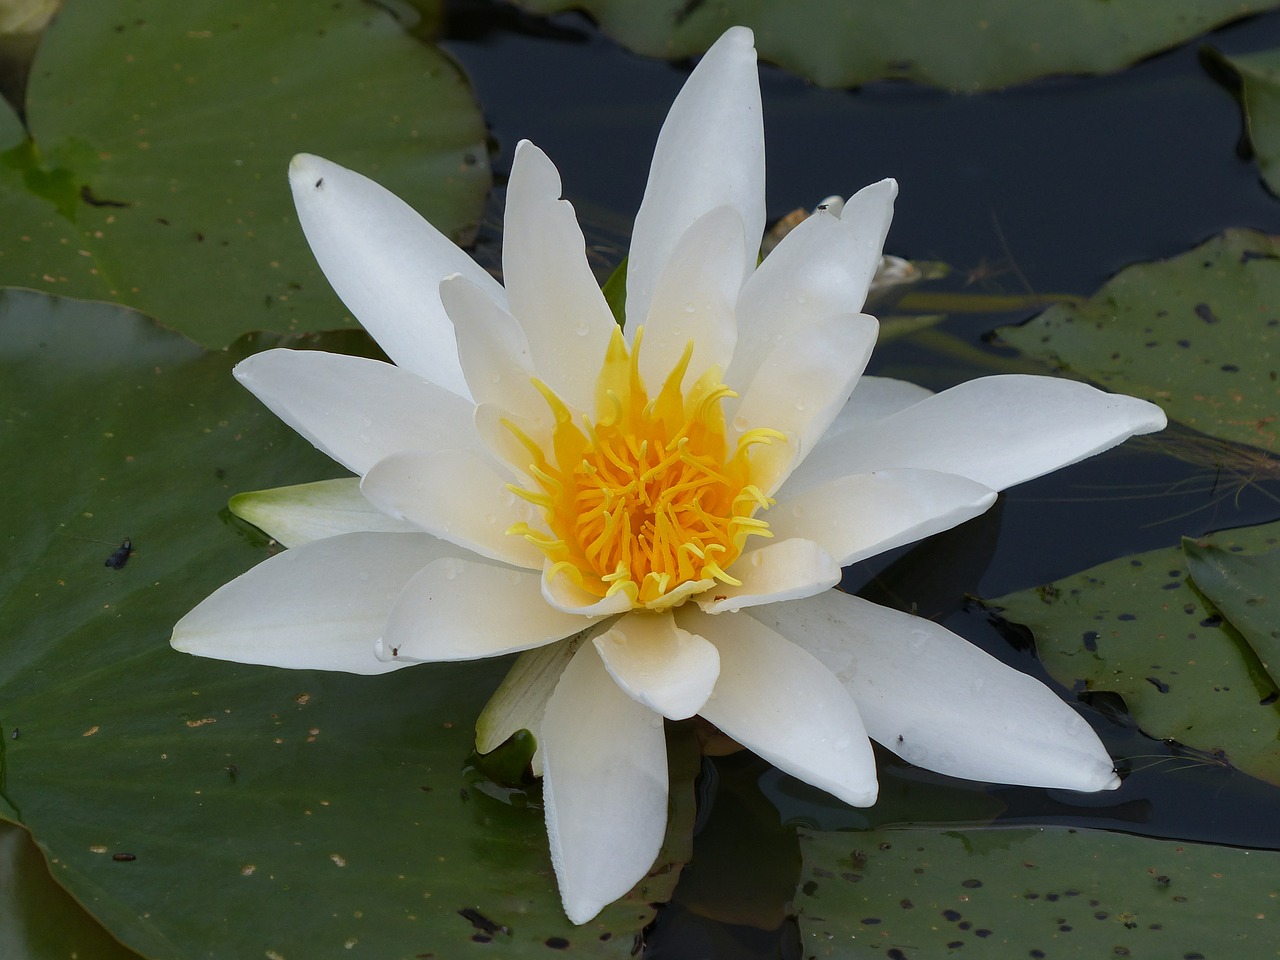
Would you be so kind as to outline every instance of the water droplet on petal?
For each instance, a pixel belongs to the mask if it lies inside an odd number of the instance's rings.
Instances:
[[[749,424],[746,418],[740,415],[739,416],[735,416],[732,422],[734,429],[740,432],[744,432],[748,429]]]
[[[687,314],[693,314],[698,310],[695,304],[691,302],[685,304],[684,309]]]
[[[496,384],[501,383],[501,374],[497,372],[492,372],[489,377],[491,383]]]
[[[1085,731],[1088,725],[1079,715],[1073,714],[1066,724],[1066,733],[1071,736],[1078,736]]]
[[[985,680],[982,678],[976,678],[970,683],[971,692],[976,696],[980,694],[985,684]]]
[[[447,580],[452,580],[456,579],[460,571],[459,569],[460,565],[456,559],[448,558],[443,561],[443,571],[444,575]]]
[[[489,513],[490,514],[485,514],[484,519],[487,524],[492,525],[496,524],[497,520],[496,515]]]
[[[759,568],[763,561],[763,557],[760,551],[757,550],[750,555],[749,560],[751,566]]]
[[[585,320],[581,320],[575,327],[575,331],[578,336],[586,337],[590,331],[589,326]]]
[[[908,643],[910,648],[914,651],[919,651],[927,644],[928,640],[926,633],[922,630],[912,630]]]
[[[799,412],[805,411],[807,406],[806,401],[799,399],[795,401],[795,409]]]

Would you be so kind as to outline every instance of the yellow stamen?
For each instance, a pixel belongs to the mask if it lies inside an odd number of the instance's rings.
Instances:
[[[752,480],[750,447],[787,439],[775,429],[759,428],[745,432],[730,451],[721,401],[735,396],[714,367],[703,372],[687,393],[681,390],[694,351],[690,341],[653,401],[647,395],[638,360],[644,329],[640,328],[630,349],[620,331],[613,332],[596,384],[594,417],[575,424],[571,410],[547,385],[535,379],[533,384],[547,402],[554,420],[549,452],[507,420],[501,421],[530,453],[529,473],[537,489],[510,486],[511,492],[542,509],[550,537],[517,523],[507,533],[525,537],[549,557],[551,578],[563,574],[591,596],[605,598],[624,591],[634,606],[665,610],[718,583],[740,585],[728,572],[750,536],[773,536],[766,521],[754,515],[773,503]]]

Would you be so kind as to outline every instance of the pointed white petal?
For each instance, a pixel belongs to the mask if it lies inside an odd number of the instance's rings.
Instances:
[[[807,649],[836,674],[855,699],[871,737],[912,763],[948,775],[981,781],[1093,791],[1118,787],[1111,760],[1091,727],[1054,693],[1038,681],[1011,668],[937,624],[834,591],[804,600],[754,609],[749,614]]]
[[[916,467],[966,476],[999,491],[1101,452],[1132,436],[1162,429],[1166,424],[1165,414],[1156,405],[1128,396],[1107,393],[1077,381],[1038,376],[1006,375],[980,378],[959,385],[824,444],[796,473],[794,492],[835,477],[893,467]]]
[[[457,551],[455,547],[425,534],[352,533],[315,541],[271,557],[217,590],[176,624],[171,642],[176,650],[204,657],[298,669],[326,669],[361,674],[381,674],[405,665],[378,661],[374,644],[400,590],[426,564]]]
[[[632,613],[617,621],[611,629],[594,639],[594,644],[610,675],[627,694],[650,709],[672,720],[684,720],[699,712],[715,685],[719,670],[719,658],[715,647],[702,638],[677,627],[671,613]]]
[[[912,383],[891,378],[864,375],[858,381],[851,396],[822,437],[821,444],[833,437],[896,413],[933,395],[932,391]]]
[[[649,315],[656,286],[680,238],[694,221],[717,206],[730,205],[741,215],[746,242],[744,275],[754,268],[765,221],[764,141],[756,57],[751,30],[734,26],[719,39],[697,65],[674,102],[658,138],[643,199],[635,221],[628,263],[626,314],[630,328]]]
[[[506,302],[501,286],[461,250],[400,199],[366,177],[316,156],[299,154],[290,163],[289,176],[300,223],[318,263],[336,292],[360,323],[398,365],[464,397],[469,394],[457,360],[453,329],[438,296],[438,282],[445,276],[460,272],[501,304]]]
[[[792,538],[771,541],[748,552],[728,572],[743,583],[739,586],[720,584],[698,596],[697,601],[704,614],[735,613],[745,607],[806,597],[830,588],[839,582],[841,577],[840,566],[827,551],[812,540]]]
[[[756,447],[752,453],[752,481],[770,496],[805,457],[847,401],[874,347],[879,322],[867,315],[831,316],[785,338],[759,367],[732,420],[732,429],[740,435],[753,428],[769,428],[783,432],[788,439]]]
[[[497,404],[487,403],[476,406],[474,425],[482,446],[488,453],[500,462],[509,466],[519,479],[520,484],[527,489],[535,489],[532,470],[532,458],[528,450],[511,429],[515,427],[536,443],[541,450],[552,450],[552,430],[549,417],[544,418],[540,415],[535,419],[515,414]]]
[[[724,371],[732,356],[736,335],[734,308],[743,279],[744,238],[741,218],[733,207],[718,207],[697,220],[678,242],[673,255],[658,282],[645,326],[640,359],[641,375],[655,394],[677,363],[691,340],[695,346],[686,374],[686,384],[695,381],[712,364]]]
[[[421,532],[411,524],[390,517],[375,508],[360,492],[358,477],[336,479],[237,494],[230,499],[229,507],[232,513],[262,530],[286,547],[294,547],[319,539],[356,532],[409,533]]]
[[[721,675],[712,696],[699,713],[731,737],[783,771],[827,791],[839,799],[858,807],[874,804],[878,790],[874,757],[857,707],[836,677],[812,655],[745,614],[711,617],[684,607],[676,617],[681,624],[704,635],[721,653]]]
[[[548,560],[544,563],[542,579],[542,593],[545,600],[558,610],[586,617],[600,617],[624,613],[632,610],[632,601],[626,594],[620,591],[609,597],[601,598],[584,590],[575,584],[566,573],[562,572],[552,576],[552,563]]]
[[[785,487],[768,516],[771,528],[778,537],[804,537],[823,545],[841,567],[951,528],[985,512],[996,500],[997,494],[985,486],[963,477],[931,471],[905,469],[882,471],[839,478],[788,498]]]
[[[473,405],[467,400],[407,370],[375,360],[323,352],[274,349],[248,357],[233,368],[235,377],[291,428],[356,474],[363,474],[378,460],[401,451],[478,447],[472,425]]]
[[[429,563],[408,582],[390,611],[376,652],[380,658],[415,662],[468,660],[500,655],[540,646],[581,631],[586,624],[581,616],[566,614],[549,606],[541,597],[539,573],[449,557]]]
[[[361,491],[378,508],[393,517],[409,521],[421,529],[491,559],[529,569],[540,569],[544,554],[522,537],[505,532],[516,523],[540,524],[539,510],[506,489],[506,481],[488,461],[466,451],[446,450],[428,454],[408,453],[386,457],[371,468],[362,480]]]
[[[440,297],[454,322],[460,361],[475,404],[497,403],[511,410],[537,410],[546,408],[546,403],[531,383],[534,373],[529,343],[518,322],[503,308],[467,279],[456,274],[444,279],[440,285]]]
[[[540,731],[544,710],[565,668],[583,643],[608,627],[610,621],[601,621],[570,637],[523,652],[516,659],[476,721],[476,751],[483,754],[497,748],[517,731],[528,730],[538,741],[531,763],[533,775],[543,776],[541,735]]]
[[[782,340],[828,317],[858,314],[862,309],[870,283],[880,261],[883,244],[892,215],[897,186],[891,179],[864,188],[845,204],[841,213],[820,209],[795,227],[748,278],[738,303],[739,339],[729,382],[743,384],[753,377],[758,366]]]
[[[608,904],[627,893],[653,866],[665,835],[668,790],[665,739],[662,718],[625,694],[610,678],[593,645],[584,645],[565,669],[544,714],[540,733],[544,754],[544,809],[552,859],[566,915],[574,924],[586,923]]]
[[[571,204],[561,198],[561,180],[554,165],[541,150],[526,140],[518,143],[508,184],[503,241],[503,271],[511,312],[525,330],[537,374],[565,401],[583,410],[593,405],[595,380],[616,323],[586,259],[585,243]]]

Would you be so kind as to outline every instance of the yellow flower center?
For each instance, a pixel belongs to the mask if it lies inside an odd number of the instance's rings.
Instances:
[[[725,572],[740,555],[749,535],[771,536],[767,523],[753,515],[772,503],[751,480],[750,447],[786,438],[776,430],[757,429],[744,432],[730,452],[721,400],[736,395],[720,381],[721,370],[710,367],[684,395],[681,388],[694,346],[691,341],[655,399],[650,400],[637,367],[643,327],[630,351],[620,331],[615,331],[597,379],[594,422],[586,415],[579,426],[565,404],[543,382],[533,381],[555,416],[549,453],[513,424],[505,422],[534,458],[528,469],[538,489],[510,486],[511,491],[542,508],[551,537],[518,523],[508,533],[525,536],[552,560],[551,577],[565,575],[590,594],[604,598],[624,591],[635,607],[658,609],[674,606],[720,582],[737,586],[740,582]]]

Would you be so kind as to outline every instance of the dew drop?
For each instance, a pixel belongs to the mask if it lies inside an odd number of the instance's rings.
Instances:
[[[746,418],[740,415],[734,418],[732,422],[734,429],[740,432],[744,432],[748,429],[749,424]]]
[[[657,715],[650,721],[650,725],[654,728],[661,728],[663,725],[663,719],[661,715]]]
[[[443,571],[444,575],[447,580],[452,580],[456,579],[459,573],[459,562],[451,557],[444,560]]]
[[[839,737],[833,744],[833,749],[836,751],[845,751],[850,747],[851,741],[849,737]]]
[[[909,640],[909,646],[914,651],[918,651],[922,649],[928,641],[927,636],[923,630],[912,630]]]
[[[497,372],[492,372],[489,377],[491,383],[496,384],[501,383],[501,374]]]
[[[758,567],[763,563],[763,557],[761,552],[757,550],[750,555],[749,561],[751,566]]]
[[[590,330],[589,326],[585,320],[580,320],[575,329],[576,334],[581,337],[585,337],[589,334]]]
[[[370,579],[370,574],[366,571],[361,571],[358,575],[358,579],[362,582],[368,582]]]
[[[1089,726],[1079,715],[1073,714],[1066,723],[1066,733],[1070,736],[1078,736]]]
[[[695,304],[691,302],[685,304],[684,309],[687,314],[693,314],[697,312],[697,308]]]
[[[980,694],[985,684],[985,680],[981,678],[975,678],[970,685],[971,691],[975,696]]]
[[[798,519],[804,516],[804,512],[803,508],[797,505],[793,505],[791,508],[791,513],[793,517]]]
[[[795,400],[795,408],[798,412],[802,412],[806,410],[807,405],[804,400]]]
[[[486,523],[492,526],[496,524],[497,520],[496,514],[488,513],[490,514],[485,514],[484,519]]]

